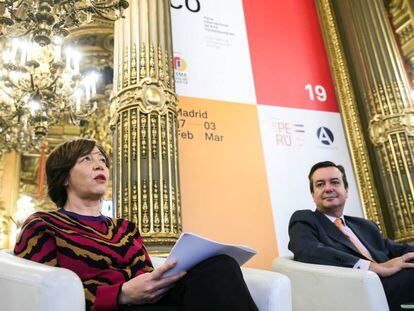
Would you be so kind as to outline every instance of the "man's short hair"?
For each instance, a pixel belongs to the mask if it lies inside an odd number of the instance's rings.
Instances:
[[[344,167],[342,165],[338,165],[330,161],[322,161],[324,162],[319,162],[313,165],[310,171],[308,176],[310,185],[310,190],[312,194],[314,191],[313,187],[313,183],[312,178],[315,171],[321,168],[332,167],[336,167],[342,174],[342,179],[346,190],[347,188],[348,190],[348,183]]]

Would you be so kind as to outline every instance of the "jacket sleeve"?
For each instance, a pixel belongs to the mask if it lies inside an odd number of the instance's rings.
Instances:
[[[352,268],[360,258],[322,242],[320,238],[321,233],[316,223],[316,219],[311,215],[312,211],[296,211],[292,216],[289,225],[289,231],[290,241],[288,247],[293,253],[295,260],[307,263],[328,265],[346,267]]]
[[[393,258],[401,256],[409,252],[414,252],[414,246],[408,244],[402,243],[397,243],[389,239],[384,239],[384,243],[386,250],[387,248],[389,258]]]

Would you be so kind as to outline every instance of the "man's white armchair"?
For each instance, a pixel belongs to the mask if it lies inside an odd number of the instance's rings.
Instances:
[[[19,258],[4,250],[0,250],[0,310],[15,311],[27,310],[36,311],[85,311],[83,288],[79,277],[70,270],[52,267]],[[274,272],[256,269],[242,268],[243,275],[254,300],[261,311],[292,311],[290,281],[286,276]],[[164,259],[153,257],[154,266],[159,266]]]
[[[373,272],[347,268],[303,263],[295,261],[291,258],[277,257],[273,263],[273,271],[279,272],[289,277],[292,289],[292,300],[293,310],[308,311],[329,311],[333,310],[338,311],[387,311],[389,310],[384,290],[378,275]]]

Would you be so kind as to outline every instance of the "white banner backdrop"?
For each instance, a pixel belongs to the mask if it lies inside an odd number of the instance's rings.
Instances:
[[[178,95],[212,100],[209,104],[232,105],[256,104],[261,135],[257,140],[262,144],[272,211],[279,254],[284,255],[288,254],[288,225],[291,214],[297,209],[315,209],[314,204],[310,195],[307,176],[311,166],[318,161],[330,160],[344,166],[347,172],[350,188],[345,214],[359,216],[363,214],[339,113],[322,111],[277,107],[281,102],[266,102],[266,106],[256,102],[255,82],[260,83],[260,87],[271,94],[291,94],[285,90],[293,87],[285,81],[286,86],[274,85],[272,79],[253,77],[253,73],[261,75],[251,67],[254,63],[280,75],[281,68],[269,68],[268,59],[261,59],[262,48],[256,56],[255,62],[251,60],[248,43],[262,41],[262,46],[268,49],[267,54],[278,59],[278,42],[286,47],[290,43],[285,41],[271,41],[272,49],[266,44],[277,34],[288,30],[267,28],[262,31],[250,23],[251,29],[246,28],[245,17],[242,0],[196,0],[188,1],[172,0],[171,4],[176,88]],[[305,49],[309,54],[324,57],[322,43],[315,48],[314,42],[309,41],[307,20],[302,21],[301,25],[296,25],[296,42],[309,42]],[[266,2],[265,11],[277,9],[281,5],[289,7],[291,13],[296,13],[299,6],[303,13],[314,9],[307,0],[296,0],[292,2],[261,0]],[[299,77],[304,69],[314,68],[315,60],[305,54],[296,72],[290,72],[290,77],[295,74]],[[319,80],[314,80],[299,89],[288,90],[292,93],[303,92],[308,95],[308,87],[316,86],[315,91],[318,96]],[[226,128],[225,123],[238,116],[227,113],[225,117],[214,116],[220,120],[220,128]],[[200,188],[198,193],[183,193],[183,196],[211,196],[205,189]],[[264,6],[263,1],[256,5],[246,0],[257,16],[263,16],[257,7]],[[221,167],[218,156],[206,153],[204,156],[215,160],[216,167]],[[247,29],[253,32],[252,28],[265,38],[248,37]],[[189,103],[186,111],[199,111],[199,106]],[[304,18],[316,18],[316,11],[311,14],[303,14]],[[333,86],[329,98],[335,108]],[[326,89],[322,88],[325,96],[319,105],[324,105],[326,100]],[[306,103],[295,102],[298,106],[307,107]],[[212,114],[207,107],[202,112]],[[318,105],[313,105],[311,109],[320,109]],[[327,68],[325,78],[330,80]],[[238,198],[237,188],[233,195]],[[205,221],[214,223],[214,218]],[[228,133],[219,133],[225,137]],[[223,140],[222,144],[227,144],[227,140]],[[240,142],[245,138],[240,135]],[[220,178],[219,170],[216,178]],[[253,227],[251,234],[255,234]]]
[[[267,106],[258,106],[259,118],[270,194],[279,249],[279,255],[286,255],[290,253],[287,248],[288,242],[288,226],[290,217],[295,210],[302,209],[316,209],[310,193],[308,175],[310,169],[316,162],[328,160],[344,166],[349,184],[349,196],[345,209],[346,214],[362,217],[362,210],[347,146],[339,113],[325,112]]]
[[[240,103],[256,103],[256,98],[250,59],[246,29],[243,11],[243,5],[241,0],[228,0],[224,1],[210,0],[208,1],[188,1],[188,7],[184,6],[185,1],[172,1],[172,21],[176,88],[178,94],[184,96],[195,97]]]

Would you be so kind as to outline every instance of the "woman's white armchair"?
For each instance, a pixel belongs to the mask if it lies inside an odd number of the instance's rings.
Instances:
[[[291,258],[277,257],[273,263],[273,270],[288,276],[291,282],[293,310],[308,311],[329,311],[333,310],[338,311],[387,311],[389,310],[384,290],[378,275],[373,272],[347,268],[303,263],[295,261]]]
[[[36,311],[85,311],[83,288],[79,277],[70,270],[52,267],[19,258],[4,250],[0,250],[0,310],[15,311],[27,310]],[[290,280],[285,276],[274,272],[256,269],[242,268],[243,275],[254,300],[261,311],[292,311],[291,300]],[[164,259],[153,257],[154,266],[159,265]]]

